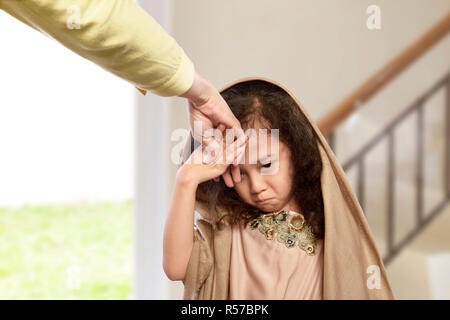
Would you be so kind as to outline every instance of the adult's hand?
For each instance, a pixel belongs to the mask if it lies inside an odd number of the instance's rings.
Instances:
[[[206,130],[214,128],[221,130],[223,137],[226,129],[235,129],[239,139],[243,132],[240,123],[234,115],[229,107],[216,88],[210,82],[195,72],[194,82],[190,89],[179,96],[188,99],[189,109],[189,120],[191,129],[194,139],[207,145],[214,142],[214,138],[206,137],[204,134]],[[240,183],[240,173],[239,164],[234,162],[222,176],[225,183],[228,187],[233,187],[236,183]],[[194,131],[194,121],[202,121],[201,137],[199,132]],[[245,143],[237,148],[236,152],[239,154],[245,149]],[[218,179],[213,180],[218,181]]]

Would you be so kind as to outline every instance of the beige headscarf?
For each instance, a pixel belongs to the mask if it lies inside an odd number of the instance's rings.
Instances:
[[[324,206],[325,226],[324,251],[323,299],[395,299],[380,255],[375,241],[361,207],[342,168],[321,132],[302,105],[289,90],[276,82],[263,78],[243,78],[227,85],[220,90],[220,93],[239,83],[255,80],[261,80],[274,84],[286,91],[295,101],[315,131],[323,165],[321,180]],[[196,208],[203,218],[210,220],[214,220],[216,216],[202,203],[196,201]]]

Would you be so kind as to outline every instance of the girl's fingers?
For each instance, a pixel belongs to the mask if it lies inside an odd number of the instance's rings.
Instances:
[[[248,136],[244,134],[240,135],[236,141],[238,142],[238,147],[240,147],[246,144],[248,140]]]
[[[203,163],[208,164],[219,163],[223,164],[224,163],[229,164],[234,163],[235,167],[237,165],[235,159],[244,149],[245,151],[245,146],[248,140],[248,136],[242,133],[238,138],[228,145],[224,140],[219,141],[213,138],[204,144],[206,144],[204,152]]]
[[[229,146],[226,151],[226,158],[224,159],[226,164],[228,165],[234,163],[235,159],[236,155],[237,157],[237,152],[235,151],[237,143],[237,141],[236,141],[229,145]]]
[[[232,182],[233,180],[233,184],[236,184],[241,182],[240,170],[239,163],[241,163],[241,160],[244,155],[245,157],[245,143],[243,148],[242,146],[241,148],[236,150],[236,153],[234,153],[234,147],[233,150],[233,154],[235,154],[235,156],[233,159],[233,166],[230,167]],[[246,136],[244,136],[243,140],[246,141]]]
[[[245,162],[246,161],[240,161],[245,158],[245,148],[241,148],[241,150],[238,150],[238,154],[237,155],[235,163],[234,161],[234,166],[237,167],[238,167],[238,165]]]
[[[237,152],[236,150],[237,155],[236,159],[238,160],[233,162],[233,166],[237,167],[238,166],[240,162],[240,158],[245,152],[246,145],[248,141],[248,136],[244,134],[244,135],[240,137],[237,141],[239,141],[239,145],[237,147]]]
[[[230,188],[234,186],[233,180],[232,180],[229,168],[228,166],[225,172],[222,176],[223,179],[226,185],[226,186],[230,187]]]
[[[241,182],[240,171],[240,167],[238,166],[231,166],[231,174],[233,181],[233,182],[237,184]]]
[[[224,140],[218,141],[213,138],[209,142],[205,148],[203,158],[203,163],[211,166],[224,165],[223,169],[220,169],[224,183],[230,188],[234,186],[235,184],[240,182],[240,169],[238,165],[241,161],[241,157],[245,155],[245,146],[248,140],[248,136],[244,134],[239,136],[239,137],[228,146]],[[213,178],[214,181],[219,182],[220,180],[220,176]],[[231,166],[230,164],[235,164]]]
[[[245,151],[245,146],[247,141],[247,137],[248,136],[244,135],[231,143],[226,149],[226,154],[227,158],[223,160],[225,160],[227,164],[237,163],[236,159],[240,157],[243,151]]]
[[[240,169],[238,165],[241,161],[242,157],[245,156],[245,146],[248,140],[248,136],[244,134],[227,146],[226,143],[223,143],[222,154],[215,159],[221,160],[220,163],[226,165],[225,171],[222,175],[222,178],[225,184],[229,187],[234,187],[235,183],[240,183]],[[220,181],[220,176],[213,179],[217,182]],[[234,166],[230,166],[233,162]]]

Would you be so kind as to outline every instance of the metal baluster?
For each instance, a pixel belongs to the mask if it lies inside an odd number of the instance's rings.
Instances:
[[[358,162],[358,189],[358,196],[359,202],[364,213],[365,215],[365,192],[364,194],[365,188],[365,174],[364,157],[361,157]]]
[[[388,201],[388,210],[387,229],[388,231],[387,236],[388,256],[390,256],[394,249],[394,218],[395,210],[394,206],[395,192],[394,188],[395,168],[394,169],[395,160],[394,137],[393,130],[389,130],[388,137],[388,177],[387,175],[388,181],[387,195]]]
[[[424,202],[423,192],[424,190],[423,185],[424,167],[423,169],[424,159],[424,138],[423,103],[419,102],[420,104],[417,109],[417,141],[416,139],[417,145],[416,154],[417,158],[416,177],[416,216],[417,220],[416,222],[418,226],[420,226],[423,218]]]
[[[446,141],[445,150],[445,175],[446,179],[445,183],[446,189],[446,198],[450,200],[450,75],[447,79],[446,92],[446,134],[445,143]]]

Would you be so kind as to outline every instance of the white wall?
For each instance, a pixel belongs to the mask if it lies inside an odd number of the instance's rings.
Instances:
[[[441,254],[431,255],[428,259],[428,267],[430,270],[429,274],[430,278],[430,284],[432,295],[432,299],[446,300],[450,300],[450,277],[449,273],[450,263],[450,253],[445,254]]]
[[[133,193],[133,134],[134,98],[136,89],[131,85],[72,52],[58,43],[20,22],[0,10],[0,31],[2,43],[0,53],[0,206],[33,203],[75,202],[81,200],[101,200],[131,198]]]

